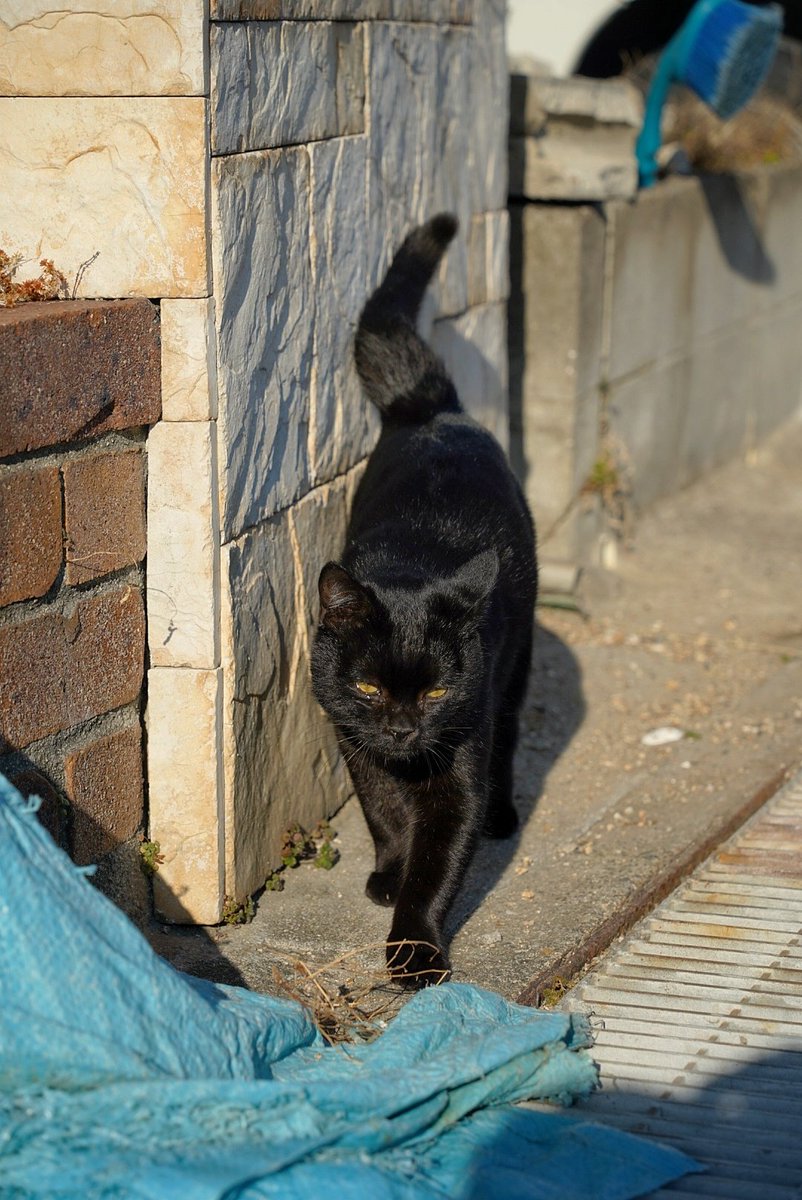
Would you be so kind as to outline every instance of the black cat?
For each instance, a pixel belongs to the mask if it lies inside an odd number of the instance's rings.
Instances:
[[[512,799],[512,762],[518,717],[529,670],[537,578],[533,527],[523,495],[496,440],[464,414],[446,369],[416,332],[415,321],[426,288],[458,223],[445,213],[413,231],[398,250],[385,279],[364,307],[355,340],[355,362],[367,396],[382,412],[382,431],[356,495],[341,564],[327,563],[319,577],[321,615],[312,655],[313,692],[333,721],[375,844],[376,866],[367,883],[366,893],[375,903],[396,906],[386,952],[391,974],[406,986],[415,988],[442,981],[449,972],[442,925],[481,832],[505,838],[518,826]]]

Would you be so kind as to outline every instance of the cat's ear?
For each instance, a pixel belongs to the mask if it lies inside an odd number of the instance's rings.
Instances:
[[[480,615],[486,602],[495,585],[499,568],[499,558],[495,550],[487,550],[476,555],[461,567],[448,579],[448,588],[453,599],[470,615]]]
[[[323,567],[319,579],[319,591],[321,606],[320,624],[336,631],[362,627],[374,614],[375,608],[371,594],[342,567],[338,563],[330,562]]]

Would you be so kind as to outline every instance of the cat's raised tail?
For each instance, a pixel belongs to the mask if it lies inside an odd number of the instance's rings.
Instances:
[[[461,411],[455,389],[442,363],[417,332],[415,324],[425,291],[448,245],[457,231],[458,221],[452,214],[442,213],[413,230],[398,250],[382,283],[367,302],[361,316],[355,339],[355,361],[366,396],[381,412],[385,420],[402,424],[423,423],[442,411]]]

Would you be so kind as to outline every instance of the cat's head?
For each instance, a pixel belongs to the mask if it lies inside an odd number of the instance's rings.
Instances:
[[[319,583],[321,615],[312,655],[312,682],[317,699],[354,747],[386,760],[409,761],[426,752],[437,758],[438,747],[457,745],[475,727],[477,714],[484,706],[485,669],[478,631],[499,571],[497,553],[486,550],[445,578],[379,587],[362,583],[337,563],[328,563],[321,572]]]

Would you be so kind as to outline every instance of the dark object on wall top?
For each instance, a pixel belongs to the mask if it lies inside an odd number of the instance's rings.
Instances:
[[[679,27],[693,5],[694,0],[631,0],[611,15],[592,36],[581,55],[575,69],[576,74],[596,78],[604,78],[619,75],[635,61],[644,56],[661,50]],[[785,13],[784,35],[802,41],[802,0],[779,0]]]

